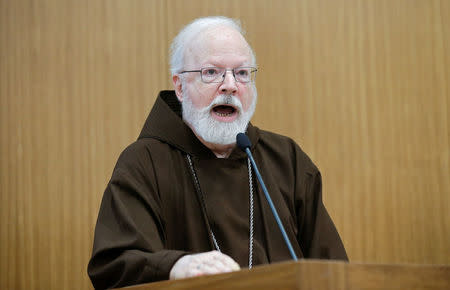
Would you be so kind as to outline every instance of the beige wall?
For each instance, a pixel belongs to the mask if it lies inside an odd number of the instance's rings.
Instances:
[[[170,41],[182,25],[199,16],[220,14],[240,18],[256,51],[260,70],[257,79],[259,102],[253,122],[260,127],[293,137],[317,164],[323,173],[325,202],[340,232],[352,261],[391,263],[450,263],[450,153],[450,2],[446,0],[406,0],[216,1],[84,0],[62,1],[0,0],[0,258],[0,289],[81,289],[91,287],[85,271],[92,245],[93,230],[101,197],[119,153],[136,138],[159,90],[171,88],[167,65],[167,50]]]

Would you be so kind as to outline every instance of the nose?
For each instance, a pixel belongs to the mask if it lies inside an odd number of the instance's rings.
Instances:
[[[226,70],[225,72],[224,79],[220,86],[220,91],[223,93],[228,94],[232,94],[236,93],[237,89],[236,81],[232,71],[230,70]]]

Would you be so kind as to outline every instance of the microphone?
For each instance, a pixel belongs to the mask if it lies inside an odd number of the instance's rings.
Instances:
[[[236,142],[237,146],[247,154],[250,160],[263,191],[278,225],[293,260],[296,261],[298,260],[296,255],[293,249],[290,241],[283,226],[275,207],[270,196],[262,178],[260,174],[256,164],[250,151],[251,143],[247,135],[243,133],[238,133],[236,137]]]

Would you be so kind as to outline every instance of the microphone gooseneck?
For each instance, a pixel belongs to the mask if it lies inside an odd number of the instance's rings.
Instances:
[[[287,246],[291,255],[293,260],[297,261],[298,260],[291,243],[288,237],[284,228],[274,205],[266,187],[251,153],[250,149],[251,143],[247,135],[243,133],[239,133],[236,137],[236,142],[237,146],[247,154],[253,167],[259,182],[265,195],[267,202],[268,202],[280,230]]]

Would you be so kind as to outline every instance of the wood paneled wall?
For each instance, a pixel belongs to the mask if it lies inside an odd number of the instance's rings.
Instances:
[[[340,232],[352,261],[392,263],[450,263],[450,142],[450,2],[446,0],[402,0],[218,1],[82,0],[62,1],[0,0],[0,258],[0,289],[87,289],[91,288],[86,271],[92,245],[94,227],[101,198],[119,153],[136,138],[159,90],[171,88],[167,52],[170,41],[181,27],[196,17],[210,15],[225,15],[241,19],[256,53],[259,67],[257,82],[259,102],[253,123],[260,127],[293,137],[318,165],[324,176],[324,200]]]

